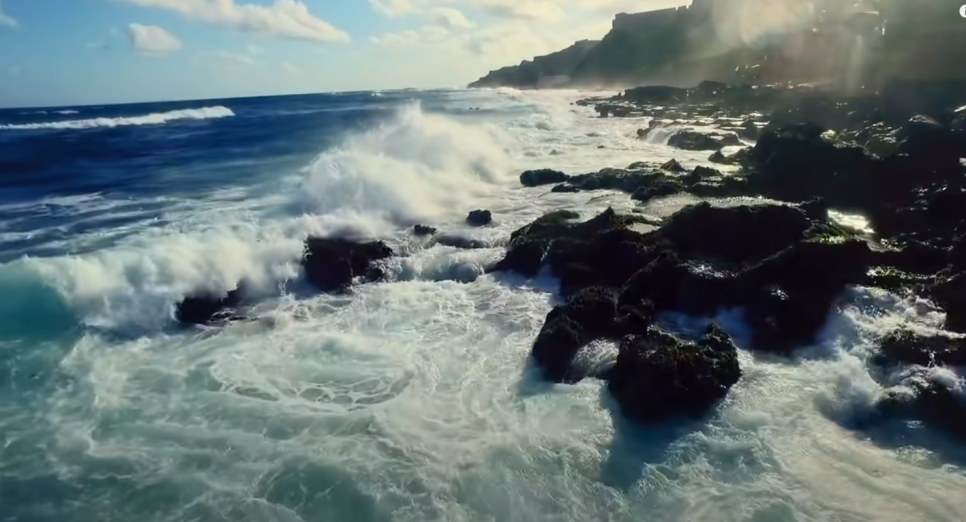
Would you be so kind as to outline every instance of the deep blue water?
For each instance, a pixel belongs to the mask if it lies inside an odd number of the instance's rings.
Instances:
[[[247,185],[278,175],[290,174],[307,165],[319,152],[337,144],[345,135],[367,129],[390,117],[403,104],[419,101],[425,111],[441,110],[445,103],[444,92],[397,91],[384,93],[369,92],[72,107],[0,109],[0,233],[21,235],[18,239],[0,241],[0,263],[24,255],[61,255],[69,252],[50,247],[51,233],[63,237],[90,231],[84,223],[105,213],[120,214],[113,222],[98,221],[96,226],[106,228],[126,225],[129,219],[143,220],[162,217],[169,201],[204,195],[214,190]],[[61,203],[86,194],[117,201],[131,199],[131,206],[80,211],[74,206]],[[184,113],[162,123],[135,123],[177,113]]]

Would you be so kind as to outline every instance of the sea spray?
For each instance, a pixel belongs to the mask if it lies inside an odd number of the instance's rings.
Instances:
[[[434,220],[467,213],[475,199],[494,192],[495,187],[514,178],[505,150],[510,141],[494,127],[466,125],[444,115],[425,113],[419,104],[410,104],[400,109],[394,118],[365,133],[348,138],[341,146],[320,155],[307,170],[301,193],[297,196],[307,212],[322,214],[355,214],[388,221],[409,223],[421,220]]]

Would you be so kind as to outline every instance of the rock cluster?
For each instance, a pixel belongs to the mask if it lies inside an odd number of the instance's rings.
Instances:
[[[583,345],[602,338],[619,342],[619,354],[608,386],[627,415],[645,422],[659,421],[674,415],[698,416],[726,393],[740,375],[735,349],[724,333],[715,329],[713,346],[707,338],[683,340],[655,327],[654,315],[671,311],[709,319],[725,308],[741,308],[752,334],[749,349],[784,354],[814,341],[843,290],[853,285],[878,286],[894,292],[918,294],[945,310],[947,335],[924,337],[903,330],[885,338],[874,364],[881,369],[918,364],[930,376],[943,367],[966,366],[966,343],[954,334],[966,333],[966,167],[966,126],[957,111],[907,114],[882,100],[834,101],[820,94],[725,87],[714,91],[650,87],[630,90],[617,99],[596,102],[602,116],[634,112],[659,118],[680,110],[735,119],[756,109],[770,114],[757,121],[745,118],[735,132],[757,143],[729,158],[723,154],[714,136],[678,133],[682,148],[716,150],[710,160],[742,167],[732,175],[701,167],[687,171],[676,161],[661,165],[638,163],[619,169],[544,179],[556,192],[619,190],[640,202],[684,192],[700,196],[762,196],[785,203],[722,207],[704,203],[687,207],[663,221],[655,231],[641,231],[637,215],[621,216],[611,210],[582,223],[571,215],[551,214],[516,232],[498,269],[533,275],[545,267],[560,280],[562,295],[569,300],[551,311],[533,349],[534,360],[553,381],[572,382],[585,377],[572,361]],[[961,392],[946,380],[922,377],[905,388],[912,393],[889,393],[879,405],[882,412],[922,419],[966,436]],[[866,235],[829,221],[829,207],[866,215],[875,233]],[[658,123],[638,133],[645,138]]]

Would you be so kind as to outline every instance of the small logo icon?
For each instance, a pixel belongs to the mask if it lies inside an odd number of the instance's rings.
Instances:
[[[959,12],[961,16],[961,17],[966,18],[966,5],[962,5],[964,6],[961,6]]]

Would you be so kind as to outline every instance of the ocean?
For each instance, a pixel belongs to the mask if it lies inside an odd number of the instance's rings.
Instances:
[[[741,352],[742,379],[704,419],[643,428],[622,418],[601,381],[589,379],[572,386],[546,384],[527,356],[546,314],[557,301],[555,279],[483,273],[502,256],[508,233],[553,209],[573,209],[586,219],[608,207],[664,217],[697,199],[678,195],[639,206],[625,194],[602,192],[563,194],[519,186],[524,169],[550,167],[574,174],[675,158],[685,166],[707,165],[707,153],[670,149],[664,132],[637,140],[641,119],[603,119],[572,102],[594,93],[500,89],[374,92],[46,109],[0,110],[0,521],[309,521],[877,521],[962,521],[966,510],[963,448],[914,422],[871,426],[863,421],[883,389],[867,370],[876,337],[901,325],[934,332],[944,318],[924,303],[862,288],[851,291],[816,343],[787,360]],[[386,282],[357,286],[350,295],[319,295],[301,281],[298,261],[305,236],[349,233],[385,241],[399,254],[389,263]],[[183,328],[174,323],[174,305],[188,293],[232,290],[242,280],[246,286],[245,320],[218,327]],[[410,232],[414,224],[427,224],[490,246],[472,250],[427,245]],[[738,311],[726,311],[716,320],[742,344],[747,337]],[[463,220],[474,208],[493,211],[494,226],[470,229]],[[598,342],[581,355],[603,363],[614,358],[616,346]],[[693,319],[668,315],[661,322],[678,331],[701,328]],[[836,214],[838,220],[861,226],[862,217]]]

